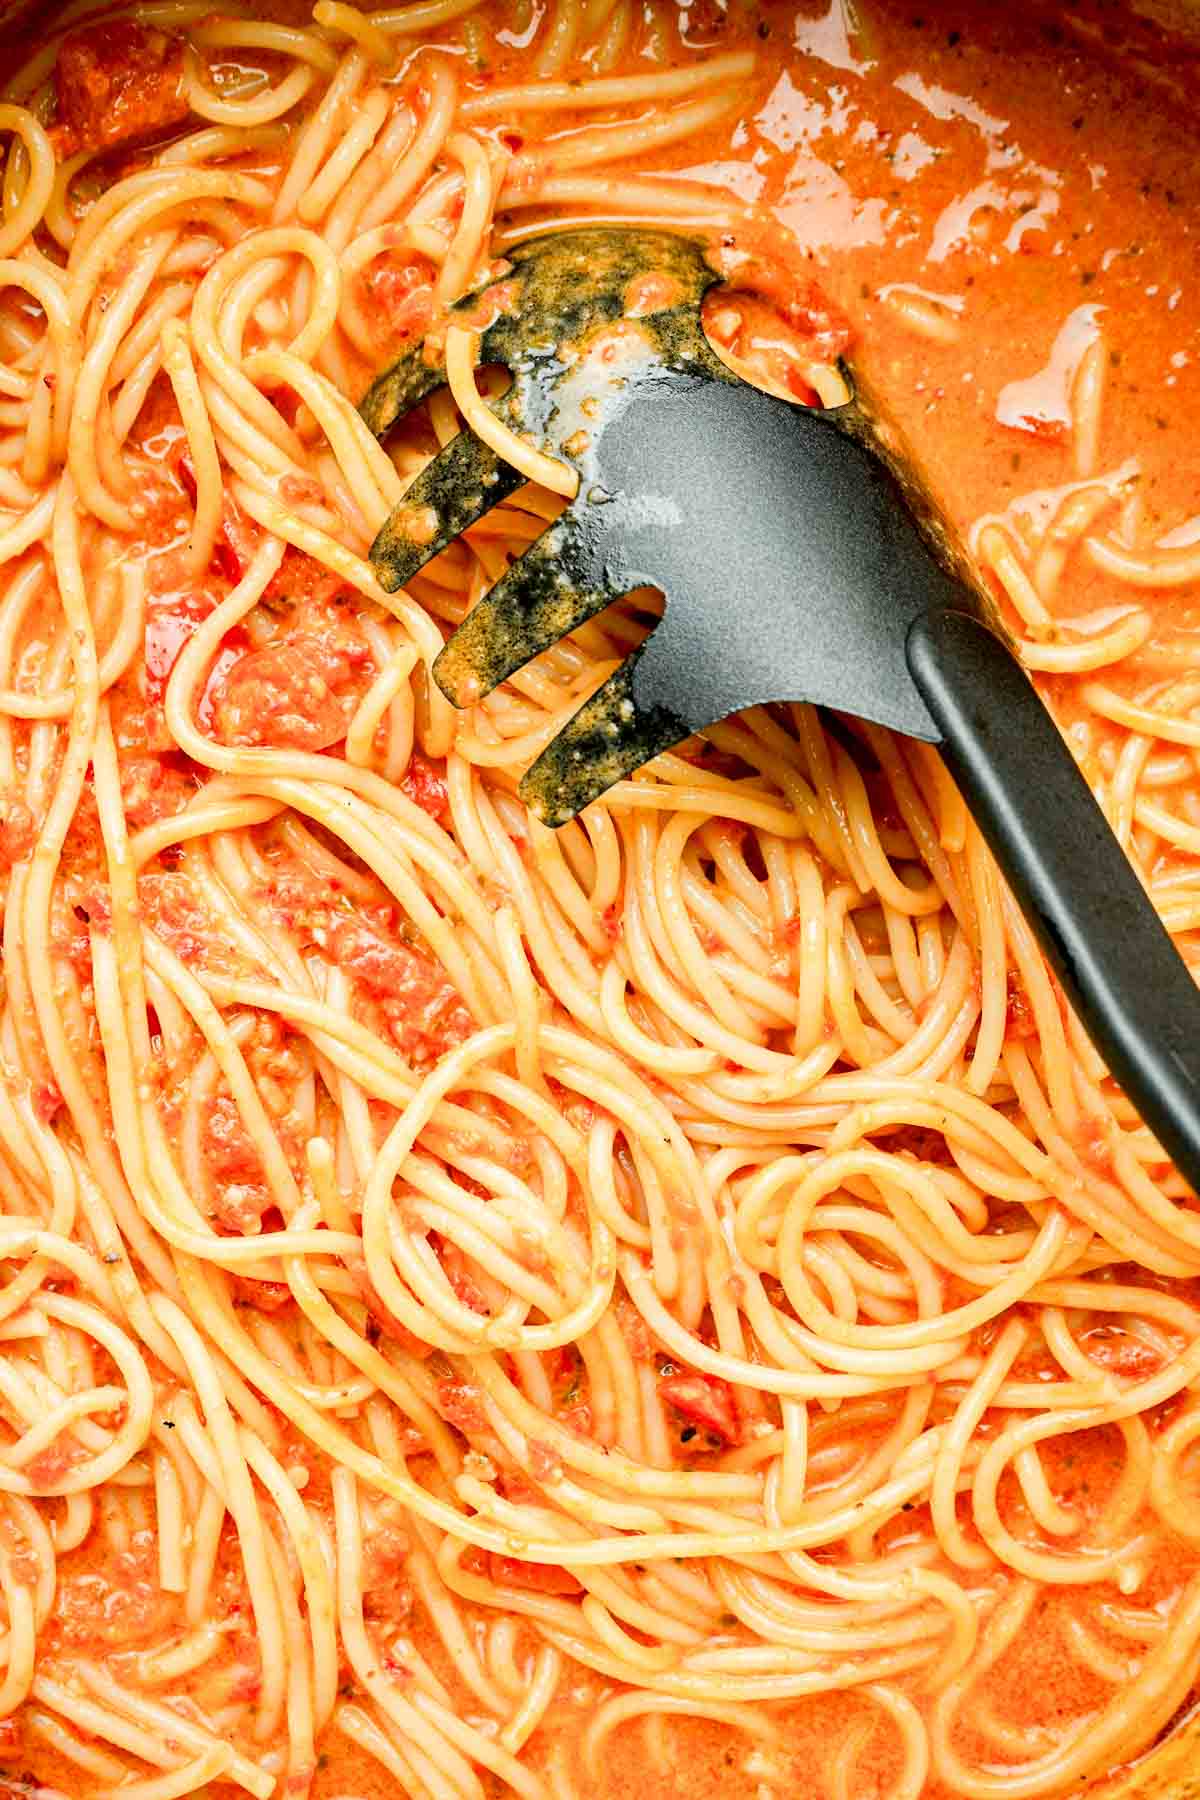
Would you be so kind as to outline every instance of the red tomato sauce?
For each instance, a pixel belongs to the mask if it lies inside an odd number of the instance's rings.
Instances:
[[[661,162],[750,199],[797,240],[806,276],[752,304],[727,298],[712,327],[732,350],[768,346],[771,371],[787,380],[804,355],[846,346],[885,393],[949,514],[961,528],[1032,490],[1059,490],[1072,479],[1054,387],[1056,347],[1081,307],[1101,308],[1109,357],[1099,468],[1138,456],[1147,515],[1164,530],[1200,512],[1200,475],[1186,427],[1200,415],[1200,339],[1195,252],[1180,198],[1195,191],[1196,127],[1160,87],[1103,48],[1110,10],[1096,3],[1070,9],[1100,32],[1099,48],[1050,11],[967,0],[863,0],[860,25],[838,0],[803,9],[772,0],[743,11],[712,2],[679,10],[683,40],[700,49],[754,48],[759,71],[736,112]],[[669,1759],[637,1727],[612,1736],[597,1767],[575,1772],[579,1800],[753,1800],[759,1789],[805,1797],[849,1726],[871,1724],[854,1769],[852,1800],[878,1800],[898,1775],[896,1736],[865,1700],[848,1692],[793,1707],[772,1746],[705,1721],[672,1720]],[[203,722],[224,742],[322,750],[339,741],[373,668],[363,635],[293,559],[302,604],[280,580],[273,642],[230,636],[205,691]],[[468,1012],[440,968],[387,907],[342,906],[316,879],[270,893],[280,926],[343,970],[358,1006],[384,1019],[393,1041],[418,1063],[444,1053],[472,1029]],[[183,118],[177,39],[123,24],[72,33],[58,62],[59,149],[114,148],[168,132]],[[124,716],[149,761],[132,801],[136,825],[185,795],[189,777],[155,736],[155,711],[180,648],[242,572],[247,545],[231,515],[215,565],[202,587],[172,587],[167,559],[147,617],[144,666]],[[979,1684],[978,1703],[1031,1732],[1084,1715],[1112,1692],[1067,1647],[1076,1589],[1045,1596],[1016,1642]],[[144,1533],[123,1549],[65,1557],[54,1631],[75,1647],[134,1649],[181,1616],[179,1600],[159,1593]],[[383,255],[360,280],[362,305],[380,330],[380,361],[423,331],[430,310],[430,266],[398,251]],[[724,1385],[682,1372],[660,1376],[660,1389],[687,1444],[710,1458],[739,1443],[742,1422]],[[1046,1459],[1053,1490],[1086,1516],[1113,1490],[1122,1451],[1112,1432],[1077,1435]],[[369,1604],[408,1620],[422,1652],[440,1672],[448,1661],[412,1602],[400,1529],[369,1546]],[[146,912],[182,956],[211,955],[204,917],[184,879],[166,871],[142,881]],[[325,1741],[313,1791],[316,1800],[382,1800],[390,1781],[333,1732]],[[611,1685],[580,1670],[565,1685],[529,1751],[541,1763],[563,1737],[576,1742]],[[531,75],[500,4],[475,14],[488,53],[462,76],[467,94]],[[1139,681],[1163,642],[1200,650],[1200,600],[1149,591],[1156,635],[1112,680]],[[210,1157],[224,1180],[255,1189],[258,1159],[220,1098],[205,1123]],[[1083,1348],[1100,1367],[1146,1374],[1154,1353],[1116,1327],[1091,1330]],[[913,335],[888,301],[899,287],[943,306],[962,330],[941,342]],[[1144,1608],[1168,1602],[1197,1563],[1191,1547],[1168,1543],[1137,1592]],[[203,1675],[246,1697],[260,1676],[249,1629]],[[404,791],[439,823],[449,815],[443,771],[414,757]],[[1080,558],[1064,578],[1057,609],[1065,619],[1096,608],[1103,579]],[[449,1422],[474,1431],[482,1418],[476,1393],[443,1381],[440,1407]],[[1065,726],[1082,712],[1078,676],[1041,683]],[[33,825],[12,806],[0,825],[0,856],[19,857]],[[827,1466],[851,1461],[879,1438],[865,1428],[834,1440]],[[584,115],[522,120],[523,143],[585,121]],[[560,1413],[591,1426],[585,1387],[565,1385]],[[1026,1506],[1013,1481],[1001,1489],[1001,1513],[1019,1533]],[[551,1569],[535,1581],[545,1594],[575,1595],[575,1578]],[[71,1792],[72,1775],[39,1749],[39,1775]],[[492,1558],[493,1579],[529,1582],[528,1569]],[[1010,1007],[1018,1031],[1029,1007],[1017,986]],[[236,1557],[226,1557],[219,1576],[234,1597]],[[927,1538],[928,1520],[916,1509],[905,1527]],[[963,1755],[993,1754],[963,1735]]]
[[[1049,366],[1059,334],[1081,305],[1101,306],[1110,358],[1098,465],[1103,471],[1137,454],[1149,516],[1167,526],[1200,510],[1198,466],[1177,452],[1183,423],[1200,410],[1200,355],[1194,303],[1194,252],[1180,233],[1181,196],[1193,189],[1194,137],[1126,65],[1087,46],[1048,12],[978,5],[862,6],[862,32],[848,32],[843,7],[760,4],[746,27],[721,7],[687,12],[692,39],[722,50],[753,42],[763,73],[743,107],[680,158],[660,159],[756,200],[800,240],[806,273],[789,293],[717,294],[731,351],[766,355],[765,375],[807,398],[792,372],[803,357],[850,346],[856,361],[883,390],[947,510],[962,529],[1031,489],[1056,489],[1073,478],[1062,434],[1005,406],[1006,389]],[[668,1800],[819,1792],[812,1777],[855,1724],[871,1727],[853,1769],[852,1800],[878,1800],[900,1773],[896,1734],[863,1699],[849,1692],[796,1704],[773,1745],[704,1721],[671,1720],[667,1761],[639,1727],[612,1735],[595,1770],[573,1769],[582,1800]],[[1071,1589],[1050,1593],[976,1691],[981,1708],[1028,1730],[1064,1725],[1103,1703],[1112,1692],[1072,1651],[1066,1634],[1080,1597]],[[739,1422],[722,1386],[683,1372],[660,1378],[660,1390],[689,1448],[710,1455],[737,1441]],[[1087,1515],[1110,1493],[1122,1460],[1116,1435],[1101,1430],[1069,1439],[1070,1469],[1046,1460],[1052,1490]],[[887,302],[895,283],[947,298],[963,327],[953,343],[917,338]],[[546,1755],[558,1736],[577,1740],[611,1686],[580,1674],[533,1741]],[[1154,1352],[1116,1327],[1088,1334],[1084,1349],[1100,1366],[1146,1375]],[[1136,1603],[1150,1608],[1171,1597],[1196,1564],[1194,1550],[1178,1543],[1145,1575]],[[318,1793],[368,1797],[387,1791],[377,1777],[335,1754]],[[1066,618],[1095,608],[1100,579],[1078,558],[1065,580],[1055,609]],[[1195,604],[1166,593],[1149,596],[1164,634],[1196,633]],[[521,78],[520,58],[495,45],[480,87]],[[1042,684],[1062,719],[1077,716],[1079,677]],[[1001,1514],[1019,1536],[1026,1504],[1011,1477],[1001,1487]],[[995,1760],[996,1747],[961,1730],[954,1741],[965,1759]],[[878,1438],[831,1436],[839,1467]],[[929,1520],[915,1508],[907,1526],[927,1538]],[[1019,990],[1011,1002],[1018,1019],[1028,1004]]]

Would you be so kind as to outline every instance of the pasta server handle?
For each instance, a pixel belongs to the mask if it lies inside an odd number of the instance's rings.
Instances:
[[[908,669],[944,739],[942,754],[1050,964],[1114,1077],[1190,1184],[1200,1192],[1200,1041],[1196,986],[1047,711],[1017,661],[987,625],[961,611],[936,608],[917,616],[907,632]]]

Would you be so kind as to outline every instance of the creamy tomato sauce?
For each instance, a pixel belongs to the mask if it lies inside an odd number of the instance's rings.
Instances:
[[[948,513],[962,530],[1036,492],[1049,508],[1076,478],[1064,423],[1069,383],[1101,319],[1108,364],[1097,470],[1112,473],[1136,458],[1145,529],[1167,533],[1200,516],[1200,467],[1191,450],[1200,397],[1195,125],[1180,91],[1182,75],[1145,28],[1146,69],[1134,68],[1123,19],[1104,4],[1073,7],[1070,20],[1040,8],[882,0],[817,8],[698,0],[677,22],[689,47],[754,47],[759,71],[739,108],[680,159],[658,160],[756,205],[797,238],[806,270],[846,320],[853,358],[886,393]],[[609,1684],[578,1669],[560,1693],[527,1752],[551,1782],[563,1766],[584,1800],[805,1796],[874,1800],[897,1779],[897,1749],[870,1706],[854,1694],[822,1696],[791,1706],[774,1743],[724,1724],[671,1718],[613,1734],[590,1760],[578,1753]],[[375,664],[371,637],[316,570],[290,552],[267,635],[230,634],[205,689],[203,721],[221,743],[324,749],[339,741]],[[241,571],[248,553],[234,512],[225,519],[211,584],[185,582],[177,569],[175,511],[195,480],[151,399],[137,432],[162,478],[143,511],[152,568],[143,675],[118,687],[115,727],[138,757],[126,800],[133,829],[178,809],[195,789],[193,771],[160,730],[163,687],[180,650]],[[457,996],[378,891],[339,895],[315,863],[305,879],[274,873],[269,844],[259,870],[262,896],[290,932],[307,933],[344,977],[357,1008],[419,1064],[460,1043],[471,1023]],[[183,1606],[155,1584],[152,1533],[135,1525],[60,1558],[60,1595],[49,1646],[136,1655]],[[978,1688],[980,1705],[1030,1739],[1086,1712],[1110,1691],[1078,1655],[1074,1589],[1043,1597]],[[178,123],[178,69],[163,47],[144,87],[73,67],[64,145],[135,114],[149,132]],[[392,353],[422,333],[431,315],[432,267],[411,253],[375,264],[362,295]],[[200,1152],[211,1174],[238,1196],[230,1230],[265,1214],[259,1159],[220,1094],[213,1093]],[[247,1620],[191,1685],[198,1704],[219,1711],[222,1691],[245,1698],[262,1678],[237,1560],[221,1552],[217,1575],[231,1616]],[[406,1536],[381,1506],[367,1565],[368,1608],[396,1625],[389,1654],[400,1668],[414,1611]],[[1054,1492],[1087,1516],[1109,1501],[1123,1464],[1119,1435],[1108,1429],[1073,1438],[1052,1466]],[[235,969],[236,951],[211,939],[188,887],[167,870],[142,883],[147,914],[180,955]],[[1143,683],[1164,652],[1200,655],[1200,598],[1163,591],[1141,596],[1154,613],[1154,634],[1108,681],[1120,691]],[[727,1388],[657,1367],[681,1439],[702,1453],[735,1441]],[[377,1800],[396,1791],[375,1763],[335,1732],[324,1738],[313,1793],[320,1800]],[[477,12],[468,94],[528,76],[520,38],[499,6]],[[36,1794],[40,1782],[71,1792],[75,1773],[41,1743],[3,1747],[1,1793]],[[813,1454],[814,1489],[876,1446],[878,1420],[851,1407]],[[1193,1547],[1160,1536],[1152,1564],[1138,1572],[1137,1607],[1166,1607],[1198,1564]],[[1080,697],[1088,676],[1041,677],[1041,687],[1068,732],[1089,717],[1086,756],[1104,758],[1106,730]],[[1109,601],[1104,576],[1078,556],[1061,577],[1056,616],[1087,617]],[[1157,1353],[1115,1327],[1087,1347],[1097,1364],[1140,1373]],[[405,791],[435,819],[446,817],[444,771],[418,753],[404,776]],[[785,379],[796,349],[787,321],[750,318],[772,376]],[[282,1040],[265,1027],[255,1064],[286,1084],[299,1078]],[[464,1692],[441,1644],[419,1632],[414,1646],[457,1696]],[[292,1444],[310,1504],[325,1492],[319,1458]],[[82,880],[98,851],[84,819],[67,851]],[[513,149],[576,122],[530,114]],[[1003,1498],[1016,1530],[1029,1515],[1015,1485]],[[482,1650],[486,1615],[466,1606],[467,1627]],[[546,1591],[574,1592],[573,1579],[546,1571]],[[1114,1585],[1108,1598],[1118,1624],[1127,1597]],[[958,1744],[986,1762],[995,1742]],[[576,1403],[566,1367],[561,1408]],[[212,1800],[241,1791],[216,1781]],[[929,330],[912,329],[910,299]]]
[[[687,170],[767,209],[806,246],[812,275],[850,321],[853,356],[881,387],[929,473],[940,500],[961,530],[1033,489],[1059,490],[1075,479],[1059,420],[1065,405],[1071,344],[1101,307],[1110,362],[1098,467],[1107,471],[1136,456],[1147,515],[1164,530],[1200,512],[1200,466],[1187,452],[1189,422],[1200,414],[1200,326],[1196,290],[1195,139],[1177,95],[1133,73],[1108,35],[1120,36],[1111,8],[1077,9],[1073,25],[1045,11],[975,6],[872,4],[855,9],[757,5],[753,18],[717,8],[693,8],[689,41],[725,48],[752,41],[766,72],[745,108],[712,133]],[[765,1748],[749,1734],[694,1719],[612,1735],[591,1769],[571,1758],[572,1774],[588,1799],[817,1793],[812,1776],[858,1725],[867,1737],[843,1791],[857,1800],[887,1792],[897,1773],[895,1750],[862,1701],[850,1694],[797,1703],[778,1743]],[[1029,1742],[1100,1704],[1107,1690],[1070,1649],[1074,1596],[1069,1589],[1043,1600],[978,1691],[982,1704],[1026,1733]],[[1123,1460],[1114,1432],[1072,1439],[1071,1502],[1088,1510],[1108,1497]],[[1200,618],[1194,598],[1154,594],[1156,634],[1117,679],[1141,682],[1159,644],[1194,638]],[[556,1737],[575,1745],[608,1688],[583,1676],[538,1736],[548,1759]],[[388,1790],[348,1754],[330,1752],[316,1792],[372,1800]],[[1147,1608],[1169,1601],[1197,1561],[1189,1545],[1163,1552],[1136,1599]],[[1078,559],[1059,590],[1059,617],[1095,609],[1105,579]],[[917,337],[887,301],[910,292],[957,328],[949,342]],[[1083,710],[1076,676],[1039,683],[1067,727]],[[523,61],[492,40],[481,84],[519,79]],[[1096,1357],[1137,1358],[1138,1345],[1115,1337]],[[872,1438],[839,1438],[834,1454],[850,1462]],[[995,1745],[963,1741],[962,1751],[988,1757]]]
[[[1200,311],[1197,293],[1196,136],[1178,89],[1137,75],[1120,49],[1126,27],[1109,7],[1076,7],[1069,22],[1045,9],[868,1],[851,11],[837,0],[828,8],[696,6],[683,15],[688,42],[726,48],[752,42],[764,72],[753,93],[686,163],[688,171],[766,209],[806,247],[809,272],[850,321],[853,358],[882,389],[959,529],[1037,489],[1055,495],[1075,478],[1061,426],[1073,345],[1101,308],[1109,362],[1098,467],[1107,472],[1136,457],[1147,518],[1164,531],[1200,513],[1200,465],[1190,453],[1190,422],[1200,416]],[[591,1768],[570,1757],[571,1774],[589,1800],[828,1793],[831,1752],[859,1727],[866,1739],[840,1790],[851,1800],[887,1793],[897,1774],[895,1746],[855,1695],[825,1696],[794,1705],[777,1745],[703,1720],[676,1720],[610,1736]],[[1070,1588],[1041,1601],[978,1691],[981,1704],[1025,1734],[1025,1745],[1103,1702],[1106,1684],[1086,1671],[1069,1641],[1076,1604]],[[1104,1430],[1070,1440],[1070,1502],[1088,1511],[1108,1498],[1122,1465],[1119,1437]],[[1152,594],[1156,633],[1115,679],[1131,686],[1143,681],[1159,646],[1198,642],[1200,605],[1193,595]],[[583,1675],[534,1740],[549,1763],[556,1740],[575,1746],[608,1687]],[[331,1800],[372,1800],[388,1791],[347,1749],[346,1762],[333,1750],[315,1791]],[[1196,1565],[1195,1550],[1178,1542],[1162,1552],[1136,1597],[1139,1608],[1167,1603]],[[1076,558],[1059,589],[1056,616],[1088,615],[1106,593],[1104,577]],[[954,329],[944,342],[916,336],[887,301],[910,292]],[[1066,727],[1085,712],[1078,676],[1038,682]],[[479,87],[520,78],[523,59],[492,37]],[[1131,1372],[1141,1346],[1117,1332],[1090,1352]],[[832,1454],[848,1463],[875,1439],[839,1436]],[[963,1754],[995,1755],[994,1743],[963,1740]]]

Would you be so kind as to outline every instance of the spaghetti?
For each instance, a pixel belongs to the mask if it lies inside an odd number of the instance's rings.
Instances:
[[[1012,124],[957,91],[962,30],[894,16],[573,0],[492,10],[478,0],[213,13],[208,0],[141,0],[104,17],[73,3],[6,83],[0,245],[0,851],[5,883],[0,1084],[0,1764],[47,1796],[588,1797],[650,1782],[655,1792],[1007,1800],[1072,1791],[1148,1749],[1189,1699],[1200,1665],[1200,1215],[1067,1010],[956,792],[929,749],[804,705],[754,709],[658,760],[555,835],[525,814],[515,787],[530,761],[648,628],[652,599],[635,593],[457,715],[428,674],[448,632],[558,511],[575,478],[496,422],[472,334],[443,317],[520,239],[557,219],[644,219],[708,233],[731,276],[708,321],[721,352],[794,398],[836,398],[844,305],[945,489],[1121,840],[1190,961],[1200,945],[1196,638],[1184,599],[1200,574],[1184,479],[1137,422],[1157,363],[1151,299],[1184,279],[1187,251],[1136,157],[1186,157],[1139,107],[1091,134],[1011,20],[968,12],[979,91],[1018,54],[1028,92]],[[467,423],[528,481],[396,595],[375,582],[368,548],[419,469]],[[377,369],[431,331],[443,333],[450,384],[383,446],[354,409]],[[1070,223],[1097,206],[1162,249],[1154,286],[1121,287],[1141,245],[1087,257]],[[1186,347],[1162,392],[1198,398]],[[1048,251],[1035,303],[1012,267]],[[1080,69],[1088,105],[1118,77]]]

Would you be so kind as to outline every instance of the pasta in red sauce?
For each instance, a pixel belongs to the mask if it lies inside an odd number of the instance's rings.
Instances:
[[[0,1796],[331,1800],[743,1796],[748,1800],[1003,1800],[1077,1793],[1143,1756],[1189,1707],[1200,1660],[1200,1213],[1073,1020],[934,752],[806,705],[751,710],[662,757],[555,835],[525,815],[522,770],[646,626],[648,596],[632,595],[460,714],[427,676],[447,634],[563,504],[546,469],[390,597],[367,560],[374,532],[461,418],[448,389],[378,445],[353,411],[370,381],[533,230],[582,220],[651,221],[702,236],[729,274],[705,315],[714,345],[754,379],[801,402],[825,398],[847,346],[890,401],[994,589],[1023,655],[1185,959],[1200,962],[1200,485],[1189,430],[1199,413],[1193,53],[1161,23],[1112,9],[782,0],[414,0],[395,9],[145,0],[106,14],[71,4],[10,46],[0,118],[0,831],[4,972],[0,1035]]]

